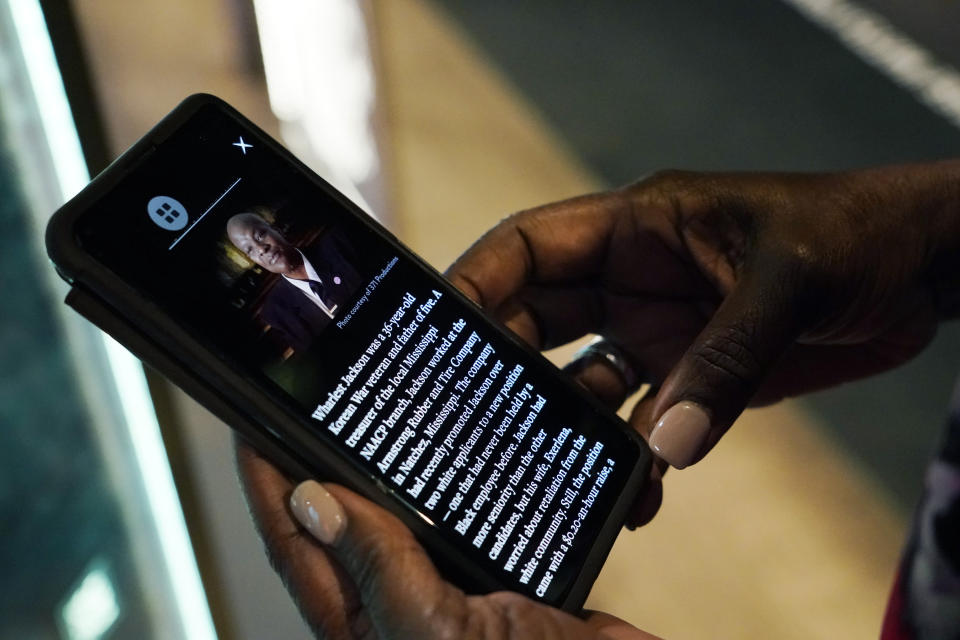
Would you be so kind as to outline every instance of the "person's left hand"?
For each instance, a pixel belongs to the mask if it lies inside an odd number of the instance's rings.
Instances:
[[[297,486],[248,445],[237,442],[238,469],[252,515],[264,541],[273,567],[280,575],[314,633],[322,638],[412,638],[426,640],[437,638],[477,639],[486,638],[515,638],[652,640],[656,638],[609,614],[588,611],[580,618],[510,591],[479,596],[467,594],[441,577],[426,553],[400,520],[380,507],[341,486],[308,481]]]

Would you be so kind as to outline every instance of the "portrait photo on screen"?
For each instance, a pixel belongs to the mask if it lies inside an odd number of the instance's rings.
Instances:
[[[310,406],[344,360],[354,355],[348,343],[356,338],[352,329],[362,330],[368,319],[362,314],[351,314],[370,282],[392,257],[384,245],[374,242],[370,231],[315,192],[303,192],[294,186],[257,181],[238,187],[220,206],[215,219],[209,223],[212,232],[207,249],[217,256],[215,283],[226,311],[232,317],[233,333],[246,336],[230,351],[259,369],[302,405]]]
[[[340,314],[362,285],[362,279],[354,265],[355,251],[341,231],[322,224],[289,238],[284,226],[270,210],[261,206],[230,215],[224,228],[230,245],[249,259],[251,269],[257,267],[261,270],[259,291],[249,308],[252,316],[260,325],[264,333],[272,333],[272,339],[283,346],[285,355],[306,351],[330,323]]]

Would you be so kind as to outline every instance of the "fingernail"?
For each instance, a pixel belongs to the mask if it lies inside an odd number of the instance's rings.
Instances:
[[[307,480],[296,487],[291,495],[289,503],[292,511],[297,520],[317,539],[326,544],[332,544],[337,541],[346,523],[346,516],[339,502],[318,482],[311,480]]]
[[[681,402],[669,408],[662,416],[651,433],[649,443],[654,452],[677,469],[682,469],[691,464],[703,445],[710,428],[710,419],[703,407],[691,402]]]

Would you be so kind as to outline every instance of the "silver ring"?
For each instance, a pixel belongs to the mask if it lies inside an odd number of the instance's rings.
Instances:
[[[573,362],[584,361],[597,356],[619,375],[628,390],[632,391],[638,388],[641,382],[640,374],[625,351],[614,343],[598,335],[589,343],[574,354]]]

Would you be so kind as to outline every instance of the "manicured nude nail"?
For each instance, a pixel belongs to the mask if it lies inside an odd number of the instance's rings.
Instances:
[[[326,544],[332,544],[337,541],[346,523],[346,516],[339,502],[319,483],[309,479],[297,486],[290,497],[290,507],[295,517],[315,538]]]
[[[669,408],[662,416],[651,433],[649,443],[654,452],[678,470],[690,465],[702,448],[710,428],[710,417],[701,406],[691,402],[681,402]]]

